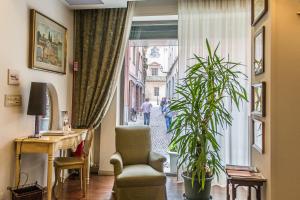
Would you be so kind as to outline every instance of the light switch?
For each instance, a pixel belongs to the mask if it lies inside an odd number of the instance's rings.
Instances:
[[[22,96],[20,95],[5,95],[5,106],[8,107],[17,106],[21,106],[22,104]]]

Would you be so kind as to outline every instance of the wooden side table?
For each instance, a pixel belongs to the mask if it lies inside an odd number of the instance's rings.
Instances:
[[[227,180],[226,193],[227,200],[230,200],[229,187],[232,186],[232,200],[235,200],[236,198],[236,194],[237,188],[241,186],[245,186],[248,187],[248,200],[251,200],[251,196],[252,196],[251,192],[251,188],[254,188],[256,191],[256,198],[257,200],[261,200],[261,188],[266,181],[266,179],[259,173],[252,173],[252,176],[250,177],[233,176],[227,173],[227,170],[226,172],[227,176]]]

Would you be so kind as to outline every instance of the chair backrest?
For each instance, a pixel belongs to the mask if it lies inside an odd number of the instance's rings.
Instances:
[[[115,128],[116,136],[116,151],[120,153],[122,157],[123,163],[124,165],[143,164],[148,164],[148,161],[149,153],[151,150],[151,141],[150,128],[146,126],[120,126]]]
[[[87,157],[89,156],[90,151],[92,144],[92,143],[94,136],[94,129],[88,129],[85,139],[84,144],[83,153],[84,151],[84,156]]]

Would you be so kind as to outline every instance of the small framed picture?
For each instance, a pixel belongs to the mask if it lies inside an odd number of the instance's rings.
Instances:
[[[69,119],[68,111],[61,111],[62,121],[62,127],[63,131],[67,132],[70,131],[71,131],[71,125]]]
[[[267,13],[268,9],[268,0],[251,0],[251,21],[253,26],[258,23],[261,18]]]
[[[264,73],[265,67],[265,27],[262,27],[256,34],[254,40],[254,59],[253,63],[254,69],[254,74],[257,75]]]
[[[251,106],[252,114],[255,115],[262,117],[265,117],[266,113],[266,92],[266,83],[264,82],[260,82],[262,83],[253,84],[251,88]]]
[[[21,84],[19,82],[19,71],[10,69],[8,69],[8,85],[17,85]]]
[[[30,51],[30,62],[29,64],[30,68],[40,70],[58,73],[66,74],[66,68],[67,46],[67,28],[50,18],[37,11],[32,9],[30,17]]]
[[[254,148],[262,154],[263,154],[265,149],[264,150],[265,134],[265,123],[259,119],[257,118],[253,118],[252,116],[252,139],[253,137],[252,143],[252,147]]]

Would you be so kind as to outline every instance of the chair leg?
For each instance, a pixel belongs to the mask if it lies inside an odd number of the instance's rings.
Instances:
[[[81,185],[80,186],[82,191],[83,187],[83,168],[81,168],[79,169],[80,177],[80,183]]]
[[[55,190],[58,183],[59,175],[58,171],[60,170],[56,167],[55,168],[55,179],[54,184],[52,189],[52,193],[55,198],[56,198],[56,191]]]
[[[62,177],[61,176],[62,169],[58,169],[58,193],[57,191],[58,195],[57,195],[59,200],[60,198],[61,200],[63,190],[63,186],[64,178]]]

